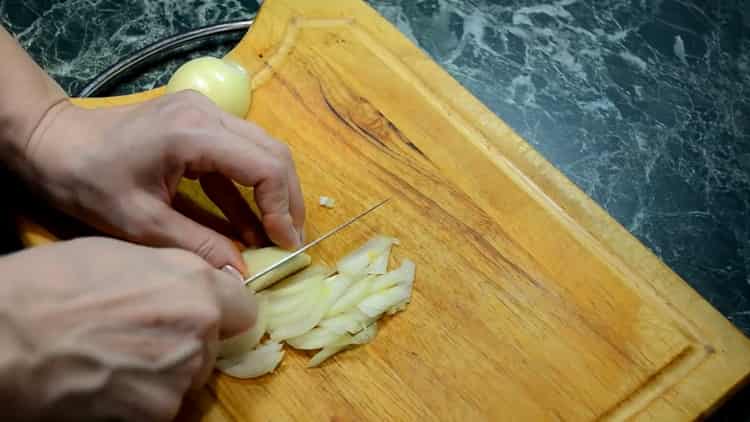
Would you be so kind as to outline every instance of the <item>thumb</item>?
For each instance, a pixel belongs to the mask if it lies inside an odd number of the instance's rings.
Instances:
[[[154,246],[174,247],[190,251],[198,255],[214,267],[219,268],[230,265],[244,273],[246,272],[246,266],[240,253],[229,238],[211,229],[204,226],[181,214],[157,199],[149,197],[148,201],[154,202],[149,208],[155,210],[156,218],[151,218],[151,223],[144,233],[144,238],[135,240]]]

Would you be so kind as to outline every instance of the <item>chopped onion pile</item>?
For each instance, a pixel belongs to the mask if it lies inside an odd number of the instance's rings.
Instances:
[[[405,259],[398,268],[388,271],[388,263],[392,246],[397,243],[396,239],[378,235],[337,262],[335,271],[318,264],[309,266],[311,259],[306,254],[261,278],[262,282],[250,286],[250,292],[258,292],[258,315],[256,324],[246,332],[222,342],[216,367],[223,372],[237,378],[253,378],[272,372],[283,359],[282,341],[299,350],[319,350],[308,363],[308,367],[316,367],[328,358],[349,347],[369,343],[378,332],[377,320],[405,309],[411,297],[415,273],[415,263]],[[289,253],[276,248],[265,248],[242,253],[250,268],[261,270]],[[262,339],[267,332],[270,338],[261,344]]]

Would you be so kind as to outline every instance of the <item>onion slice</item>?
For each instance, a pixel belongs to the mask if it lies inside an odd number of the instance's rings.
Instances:
[[[380,271],[385,272],[388,261],[388,257],[383,261],[382,255],[388,255],[393,242],[393,238],[380,235],[366,242],[364,245],[350,253],[336,263],[336,267],[340,273],[350,275],[355,275],[363,273],[368,273]],[[371,266],[377,262],[377,269]]]
[[[250,277],[264,270],[292,253],[277,247],[266,247],[268,248],[252,249],[245,250],[242,255],[247,266],[251,271],[249,275]],[[307,266],[311,263],[311,258],[309,255],[302,253],[280,267],[262,276],[248,285],[253,291],[259,291],[296,272]]]
[[[416,269],[414,262],[407,259],[402,262],[400,267],[383,275],[376,278],[372,285],[371,291],[376,292],[384,290],[398,284],[405,285],[412,285],[414,281]]]
[[[316,282],[310,286],[310,288],[300,294],[303,298],[299,305],[293,310],[289,312],[278,314],[275,313],[270,315],[268,323],[268,331],[273,335],[274,332],[286,326],[295,325],[301,321],[306,320],[308,317],[316,308],[327,289],[322,278],[317,278]]]
[[[372,274],[381,275],[386,273],[388,265],[390,254],[390,246],[381,255],[377,256],[371,264],[367,268],[367,273]]]
[[[278,341],[284,340],[302,335],[313,329],[321,320],[326,312],[335,300],[337,295],[340,295],[343,291],[345,286],[342,282],[333,286],[329,283],[323,282],[318,295],[315,299],[312,306],[304,317],[300,318],[291,324],[280,326],[271,332],[271,338]]]
[[[404,311],[409,303],[409,300],[407,299],[393,306],[386,311],[387,316],[388,315],[393,315],[399,312]]]
[[[390,309],[408,300],[411,296],[411,285],[397,285],[390,288],[372,295],[358,304],[357,307],[361,312],[370,317],[374,318],[379,316]]]
[[[310,280],[313,279],[317,279],[319,276],[325,278],[334,272],[331,269],[322,265],[315,264],[293,275],[269,288],[268,291],[272,298],[299,293],[309,288]]]
[[[352,285],[327,311],[325,315],[327,317],[332,317],[345,312],[354,307],[365,298],[370,292],[372,283],[375,277],[376,276],[367,276]]]
[[[335,204],[336,201],[332,198],[325,196],[320,196],[319,199],[319,205],[320,205],[326,208],[334,208]]]
[[[271,337],[278,341],[300,336],[313,329],[321,320],[330,307],[339,300],[353,282],[352,278],[345,275],[339,274],[322,281],[318,296],[313,301],[313,306],[307,310],[307,314],[303,317],[298,319],[293,323],[286,325],[280,325],[275,329],[271,331]]]
[[[288,316],[297,314],[313,305],[310,301],[315,294],[320,289],[324,282],[324,277],[321,275],[311,277],[297,286],[305,286],[306,290],[296,289],[300,292],[277,295],[279,294],[269,294],[269,314],[275,325],[275,321],[279,318],[288,320]]]
[[[324,320],[319,323],[321,327],[336,333],[338,334],[351,333],[357,333],[372,323],[375,320],[355,308],[346,312]]]
[[[349,346],[365,344],[371,342],[377,334],[377,323],[372,323],[354,336],[351,336],[347,334],[342,335],[336,342],[325,347],[312,357],[307,366],[309,368],[318,366],[324,361]]]
[[[309,368],[317,367],[323,362],[332,356],[343,350],[343,349],[347,347],[345,344],[341,346],[329,346],[322,349],[312,357],[307,366]]]
[[[222,372],[237,378],[253,378],[261,376],[271,372],[278,366],[284,356],[284,352],[280,343],[268,342],[236,358],[221,359],[216,362],[216,367]]]
[[[341,337],[341,333],[340,333],[320,327],[317,327],[300,336],[291,338],[286,340],[287,344],[297,349],[304,350],[320,349],[325,347],[330,344],[336,343]]]

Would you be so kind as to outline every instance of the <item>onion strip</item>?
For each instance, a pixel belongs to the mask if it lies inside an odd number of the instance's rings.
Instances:
[[[332,305],[325,315],[327,317],[331,317],[345,312],[354,307],[369,294],[373,280],[374,280],[375,276],[368,276],[353,284],[333,305]]]
[[[373,294],[358,304],[357,307],[361,312],[370,317],[375,318],[387,311],[391,308],[400,304],[409,299],[411,295],[411,285],[397,285],[383,291]]]
[[[237,358],[221,359],[216,362],[216,367],[222,372],[237,378],[253,378],[261,376],[271,372],[276,368],[283,358],[284,352],[280,343],[269,342],[261,346],[244,354]]]
[[[339,272],[343,274],[354,275],[369,272],[371,264],[377,261],[380,256],[387,253],[390,249],[393,242],[393,238],[385,236],[377,236],[368,241],[361,247],[353,251],[337,262],[336,266]],[[382,268],[382,261],[378,266]],[[385,262],[387,267],[387,257]]]

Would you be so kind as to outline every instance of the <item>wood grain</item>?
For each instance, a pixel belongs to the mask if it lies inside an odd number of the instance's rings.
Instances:
[[[390,196],[391,203],[314,252],[315,258],[330,262],[377,232],[395,235],[401,240],[394,259],[411,258],[417,263],[416,293],[408,310],[385,322],[374,343],[342,354],[315,370],[305,369],[307,354],[291,352],[274,375],[247,382],[216,375],[206,391],[190,401],[191,415],[207,420],[473,420],[691,420],[707,413],[750,374],[750,342],[672,271],[400,33],[360,0],[267,0],[253,28],[229,55],[253,72],[253,103],[248,117],[291,146],[308,203],[308,237],[314,237],[371,204]],[[130,96],[76,101],[86,107],[112,106],[143,101],[164,94],[159,90]],[[44,230],[27,218],[21,227],[27,244],[37,244],[54,238],[50,224]],[[195,184],[184,182],[179,189],[200,205],[220,215]],[[335,198],[338,206],[331,210],[315,206],[321,194]]]

